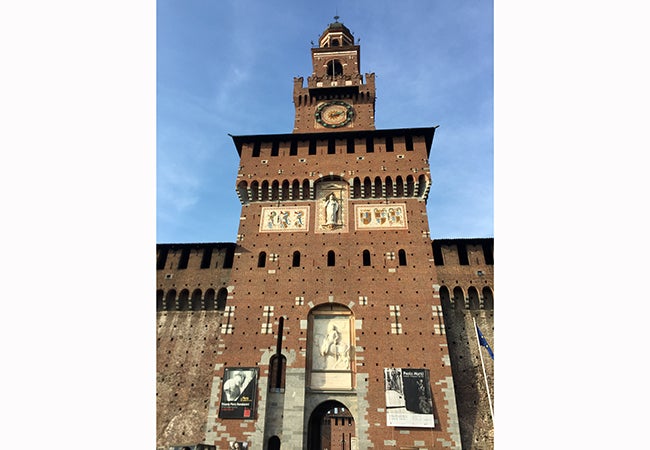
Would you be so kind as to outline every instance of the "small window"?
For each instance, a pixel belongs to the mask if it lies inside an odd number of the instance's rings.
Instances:
[[[363,253],[363,266],[370,266],[371,264],[371,258],[369,250],[364,250]]]
[[[259,141],[257,143],[256,141],[253,145],[252,157],[259,157],[260,155],[260,149],[261,145]]]
[[[404,266],[407,265],[407,261],[406,254],[405,250],[401,249],[400,249],[398,253],[399,264],[400,266]]]
[[[258,262],[257,267],[261,268],[265,267],[266,261],[266,252],[262,251],[261,253],[260,251],[258,258]]]
[[[301,256],[299,251],[294,251],[292,261],[292,267],[299,267],[300,265],[300,258]]]
[[[335,266],[335,255],[334,251],[330,250],[327,255],[327,265],[330,266]]]
[[[290,145],[290,156],[296,156],[297,154],[297,141],[293,140]]]
[[[313,139],[312,138],[309,142],[309,146],[308,153],[310,155],[316,155],[317,151],[316,153],[317,148],[316,141]]]
[[[278,143],[277,141],[272,143],[271,156],[278,156],[279,154],[279,141]]]

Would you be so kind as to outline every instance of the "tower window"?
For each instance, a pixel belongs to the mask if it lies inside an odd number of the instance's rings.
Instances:
[[[259,141],[257,142],[255,142],[253,146],[252,157],[259,157],[260,155],[260,151],[261,145]]]
[[[363,266],[370,266],[371,264],[371,258],[369,250],[364,250],[363,253]]]
[[[272,143],[271,156],[278,156],[279,152],[279,141],[278,143],[277,141]]]
[[[407,261],[406,254],[405,250],[401,249],[398,252],[398,256],[399,264],[400,266],[404,266],[407,265]]]
[[[294,251],[292,261],[292,266],[295,267],[299,267],[300,265],[300,260],[301,256],[299,251]]]
[[[290,156],[296,156],[297,154],[297,141],[293,140],[290,145]]]
[[[308,154],[311,155],[316,155],[316,149],[317,149],[316,145],[316,141],[313,139],[312,138],[309,142],[309,147]]]
[[[266,252],[262,251],[261,253],[260,251],[258,258],[258,262],[257,267],[263,268],[264,266],[265,268],[266,260]]]
[[[330,250],[327,255],[327,265],[330,266],[335,266],[335,255],[334,251]]]
[[[332,60],[327,63],[327,75],[330,76],[339,76],[343,74],[342,64],[337,60]]]

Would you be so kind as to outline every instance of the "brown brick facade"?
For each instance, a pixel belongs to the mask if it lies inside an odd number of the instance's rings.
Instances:
[[[158,330],[157,393],[158,446],[163,447],[203,442],[225,450],[232,441],[248,442],[254,449],[281,448],[302,449],[327,448],[492,448],[491,423],[475,339],[472,317],[476,317],[484,334],[493,346],[493,239],[430,240],[426,204],[431,182],[428,160],[436,128],[374,130],[374,77],[368,74],[364,85],[359,74],[358,51],[347,28],[336,22],[325,31],[311,57],[315,68],[306,88],[295,80],[296,126],[292,134],[232,137],[241,160],[235,189],[243,205],[236,244],[159,244],[157,279]],[[426,369],[432,402],[433,426],[388,426],[384,368]],[[259,369],[253,415],[236,419],[220,417],[225,368]],[[269,376],[273,358],[282,358],[280,376]],[[331,114],[331,125],[314,111]],[[492,382],[493,366],[487,365]]]

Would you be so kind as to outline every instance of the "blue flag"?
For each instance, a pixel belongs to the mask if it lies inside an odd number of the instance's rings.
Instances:
[[[480,345],[486,348],[489,354],[494,361],[494,354],[487,341],[483,335],[478,325],[476,326]]]

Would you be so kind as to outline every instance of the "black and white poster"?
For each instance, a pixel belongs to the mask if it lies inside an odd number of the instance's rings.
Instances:
[[[384,368],[387,423],[387,426],[434,428],[433,404],[428,369],[398,368]]]
[[[219,418],[234,419],[252,419],[255,415],[255,406],[257,395],[257,388],[258,368],[225,368],[221,393],[221,400],[219,414]]]

